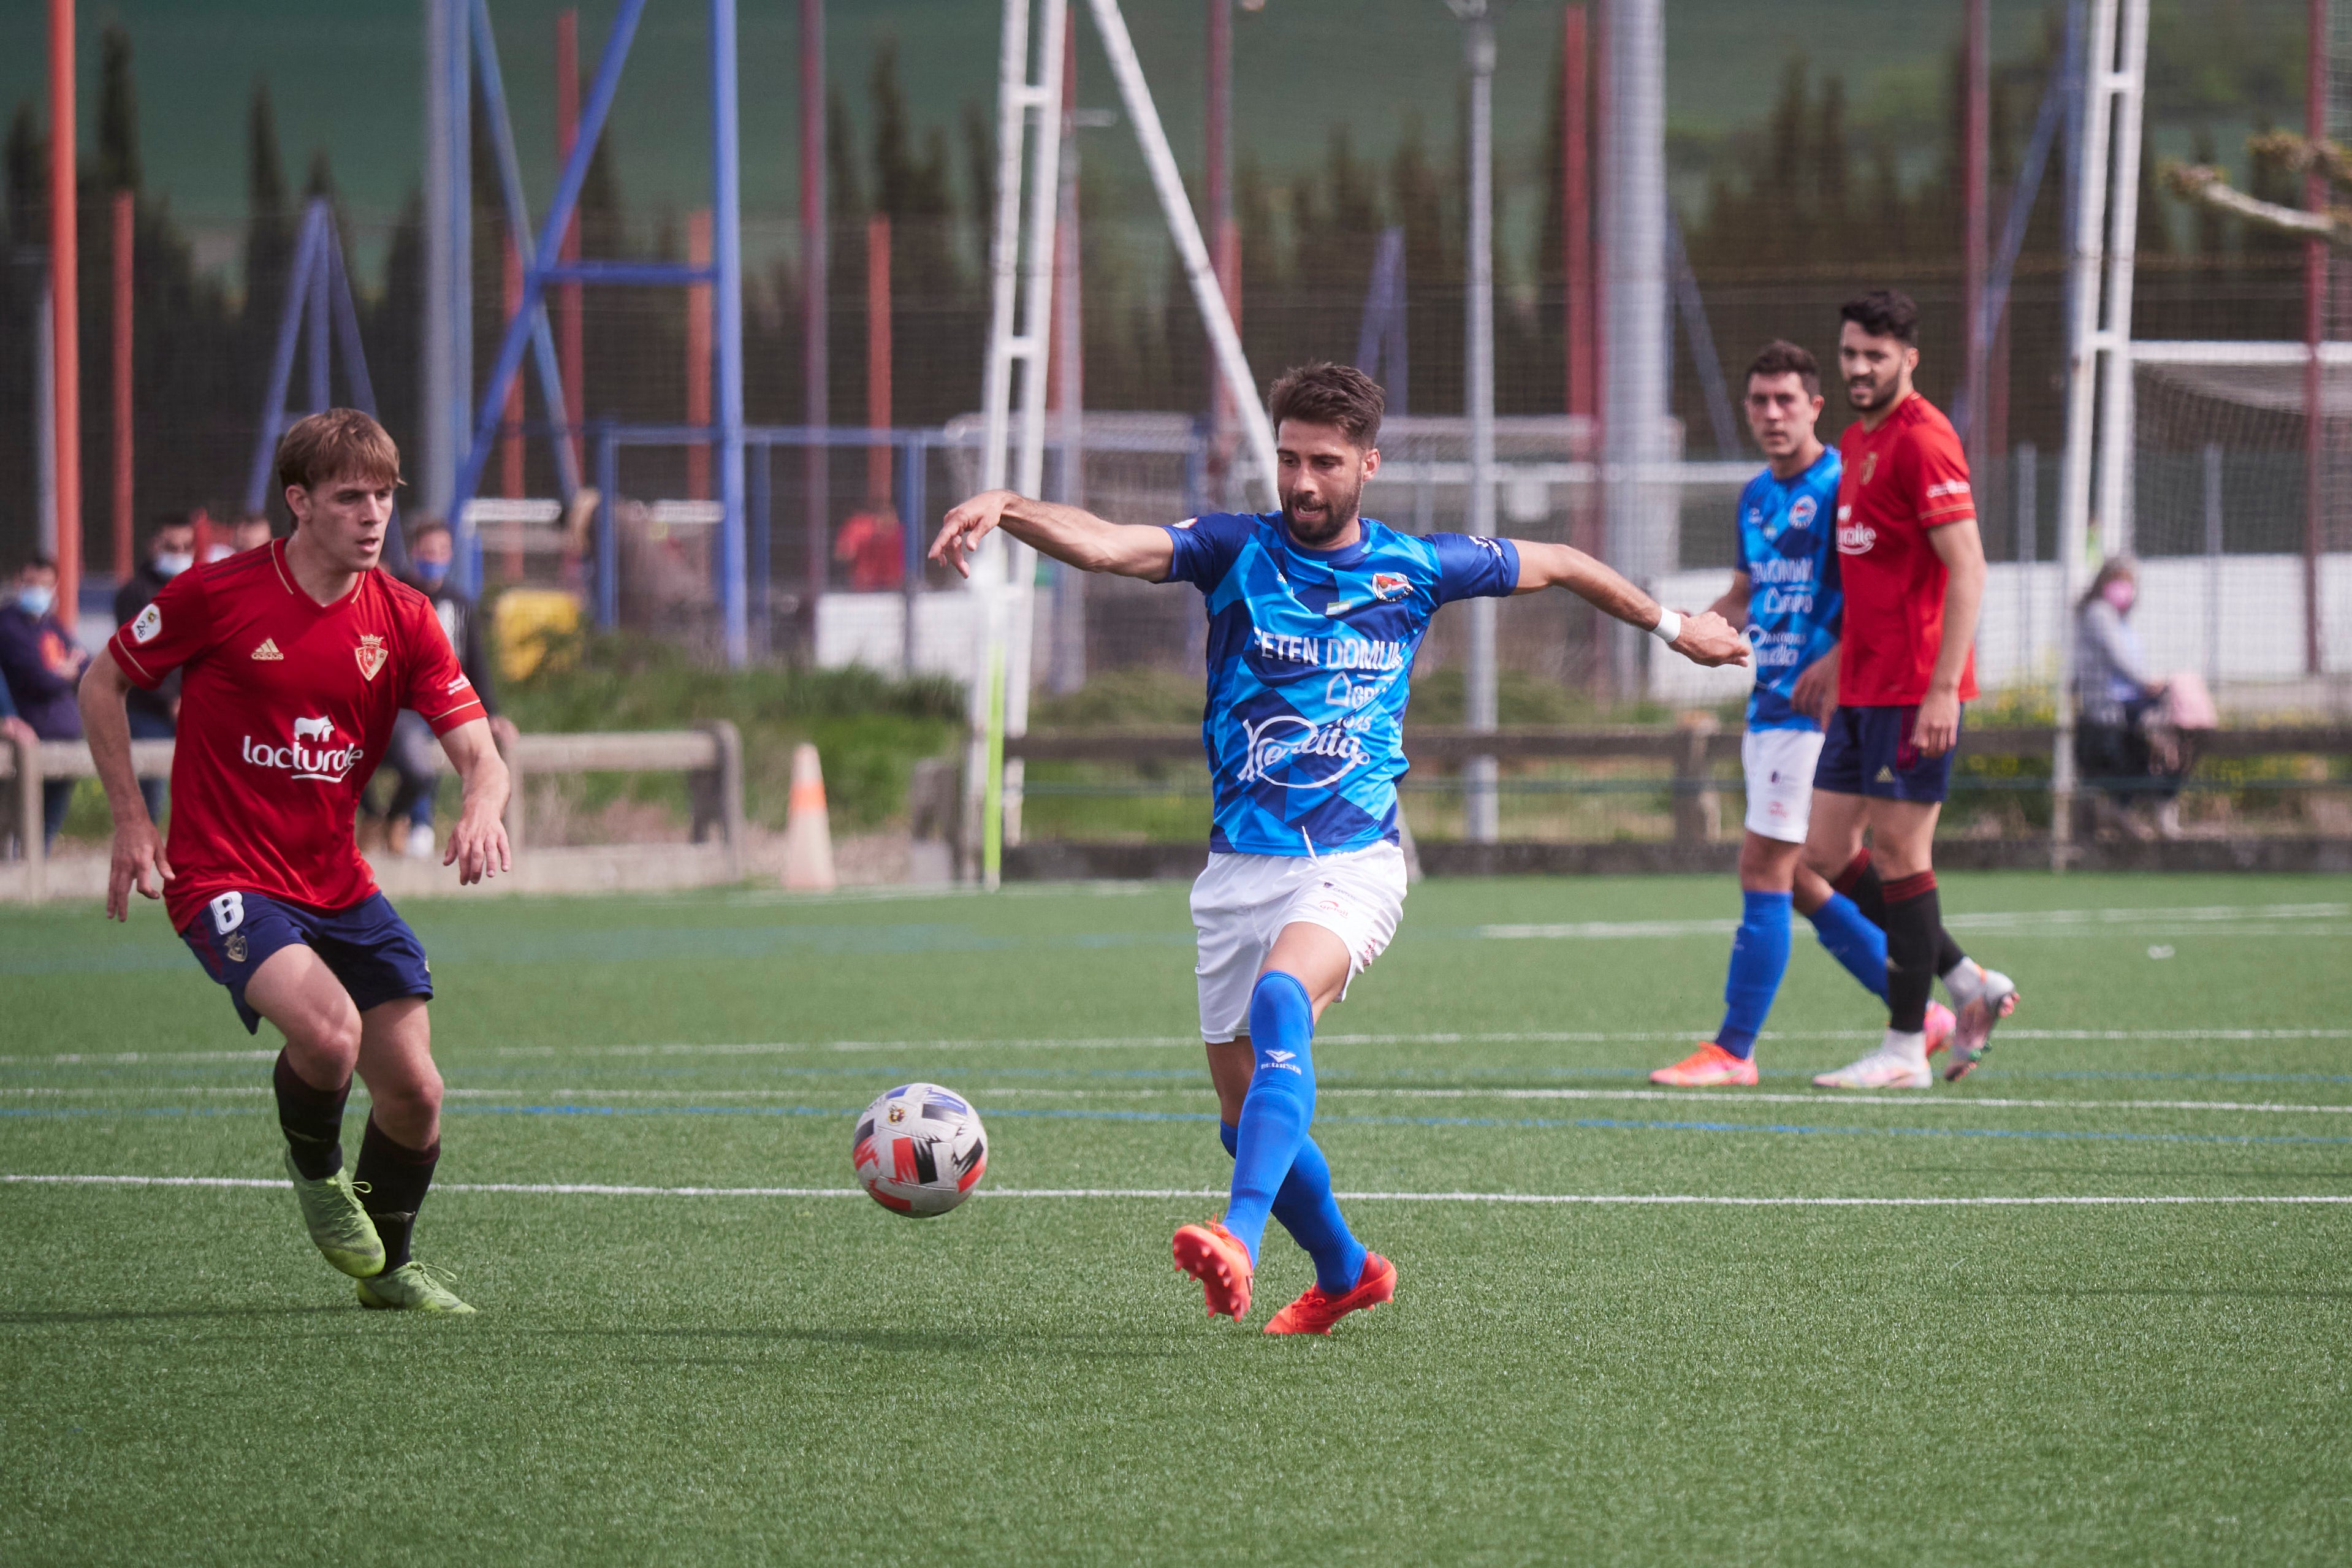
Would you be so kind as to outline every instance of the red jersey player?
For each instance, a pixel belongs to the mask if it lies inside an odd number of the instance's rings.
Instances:
[[[1933,834],[1947,791],[1964,703],[1976,696],[1972,647],[1986,571],[1965,456],[1950,422],[1911,386],[1917,361],[1916,305],[1903,293],[1877,289],[1843,306],[1839,356],[1851,402],[1862,416],[1843,433],[1836,524],[1844,603],[1837,697],[1817,769],[1805,860],[1885,930],[1889,1024],[1881,1047],[1846,1068],[1813,1079],[1818,1088],[1925,1088],[1931,1084],[1924,1019],[1935,975],[1943,974],[1957,1013],[1948,1079],[1962,1077],[1983,1057],[1993,1024],[2015,1007],[2014,984],[1969,959],[1943,929],[1931,858]]]
[[[274,1074],[288,1166],[310,1237],[331,1265],[356,1279],[362,1306],[454,1312],[474,1310],[409,1258],[410,1233],[437,1160],[442,1084],[429,1050],[430,973],[419,942],[377,888],[353,841],[354,811],[402,708],[426,718],[464,783],[464,808],[444,859],[470,885],[512,863],[501,816],[509,784],[485,716],[427,598],[378,569],[398,475],[398,450],[367,414],[339,408],[299,421],[278,444],[276,470],[296,525],[290,537],[180,574],[114,636],[80,688],[85,726],[115,823],[107,913],[126,920],[131,889],[164,900],[172,921],[211,976],[225,986],[249,1032],[267,1017],[286,1037]],[[132,774],[124,698],[131,686],[151,690],[175,668],[184,674],[169,845],[161,845]],[[354,1069],[367,1082],[373,1101],[354,1175],[344,1175],[339,1130]]]

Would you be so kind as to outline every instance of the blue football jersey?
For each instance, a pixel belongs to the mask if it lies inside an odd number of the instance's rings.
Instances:
[[[1831,447],[1801,475],[1784,482],[1767,468],[1744,489],[1738,503],[1739,565],[1752,583],[1747,620],[1756,674],[1746,721],[1749,729],[1819,729],[1817,723],[1792,707],[1790,700],[1799,674],[1830,649],[1839,636],[1841,595],[1834,521],[1841,471],[1840,453]]]
[[[1511,594],[1520,567],[1511,542],[1458,534],[1404,535],[1366,518],[1357,545],[1327,552],[1307,551],[1291,542],[1280,514],[1208,514],[1169,528],[1175,552],[1169,580],[1193,583],[1204,595],[1208,617],[1206,701],[1202,729],[1213,791],[1213,850],[1290,857],[1351,850],[1398,838],[1395,783],[1407,770],[1401,737],[1413,656],[1437,607],[1455,599]]]

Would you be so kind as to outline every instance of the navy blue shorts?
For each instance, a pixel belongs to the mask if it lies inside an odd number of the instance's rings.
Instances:
[[[380,891],[349,909],[329,913],[248,890],[232,890],[215,896],[181,934],[211,977],[226,987],[248,1033],[257,1033],[261,1017],[246,1001],[245,985],[262,963],[283,947],[307,942],[336,976],[362,1013],[385,1002],[406,997],[433,997],[428,961],[418,939]]]
[[[1957,746],[1937,757],[1924,756],[1911,742],[1917,706],[1843,706],[1835,710],[1827,726],[1814,780],[1816,791],[1925,803],[1945,802]]]

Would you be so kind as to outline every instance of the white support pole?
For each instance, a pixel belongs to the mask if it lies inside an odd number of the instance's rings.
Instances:
[[[1454,7],[1465,26],[1465,62],[1470,74],[1470,106],[1467,363],[1470,480],[1469,532],[1490,538],[1495,531],[1495,371],[1492,174],[1492,89],[1496,44],[1486,0],[1454,0]],[[1491,732],[1497,724],[1496,603],[1491,598],[1470,601],[1465,704],[1468,729]],[[1498,767],[1493,754],[1468,757],[1464,769],[1465,837],[1473,843],[1494,843],[1499,836]]]
[[[1257,468],[1260,500],[1277,507],[1274,434],[1235,328],[1118,4],[1118,0],[1088,0],[1110,64],[1210,341]]]
[[[1040,0],[1035,61],[1031,54],[1031,0],[1005,0],[1000,68],[996,213],[991,249],[992,317],[983,392],[982,489],[1011,487],[1034,497],[1042,483],[1046,344],[1051,311],[1066,0]],[[1024,730],[1035,552],[999,532],[971,563],[978,632],[969,706],[964,809],[964,873],[992,888],[1000,881],[1003,802],[1003,739]],[[1022,371],[1018,464],[1009,462],[1015,363]],[[1024,224],[1024,148],[1029,154],[1027,219]]]
[[[2106,365],[2102,386],[2099,478],[2100,548],[2103,554],[2126,553],[2132,549],[2133,374],[2131,351],[2133,287],[2138,206],[2144,71],[2148,24],[2147,0],[2126,0],[2119,9],[2120,58],[2114,81],[2114,189],[2110,203],[2105,294]]]
[[[2074,752],[2075,723],[2072,690],[2076,660],[2074,601],[2080,596],[2089,542],[2095,427],[2103,359],[2110,381],[2101,489],[2102,503],[2121,507],[2126,492],[2120,469],[2129,461],[2128,387],[2118,395],[2111,383],[2129,376],[2129,268],[2121,270],[2122,295],[2101,296],[2102,271],[2116,280],[2103,243],[2107,233],[2119,231],[2121,244],[2129,247],[2136,228],[2140,90],[2147,37],[2147,0],[2093,0],[2090,46],[2085,56],[2081,147],[2070,280],[2070,295],[2078,303],[2071,321],[2066,437],[2056,553],[2059,598],[2053,787],[2052,855],[2053,868],[2063,868],[2070,859],[2077,773]],[[2110,172],[2110,147],[2130,153]],[[2119,30],[2125,46],[2120,68],[2116,54]],[[2131,226],[2120,222],[2127,201]]]

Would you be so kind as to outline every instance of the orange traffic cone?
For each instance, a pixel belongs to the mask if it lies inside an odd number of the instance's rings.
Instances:
[[[792,890],[830,891],[837,886],[829,827],[829,820],[818,751],[814,745],[803,742],[794,748],[783,851],[782,887]]]

